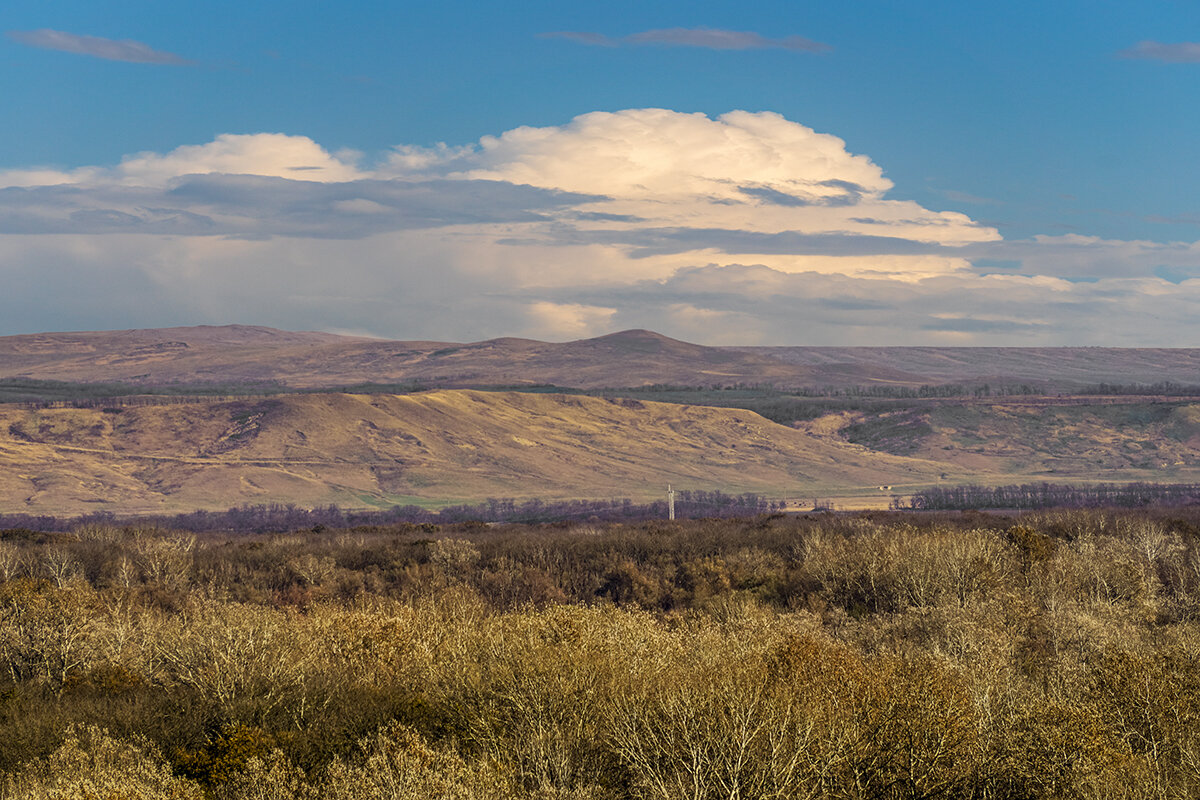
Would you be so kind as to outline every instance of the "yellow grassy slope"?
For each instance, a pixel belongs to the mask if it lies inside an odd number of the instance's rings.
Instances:
[[[776,424],[748,411],[571,396],[467,391],[440,391],[405,396],[328,394],[293,395],[264,400],[133,407],[114,413],[100,410],[0,408],[0,510],[69,514],[88,510],[159,511],[199,508],[220,509],[244,503],[289,502],[309,506],[334,502],[350,506],[510,497],[658,497],[667,481],[681,488],[803,496],[849,488],[933,482],[941,468],[935,462],[876,453]]]

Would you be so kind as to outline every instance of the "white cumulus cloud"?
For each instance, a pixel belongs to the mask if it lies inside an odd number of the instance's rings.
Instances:
[[[911,202],[885,198],[892,184],[868,157],[848,152],[843,141],[771,113],[730,112],[715,119],[661,108],[585,114],[562,126],[517,129],[482,139],[476,148],[401,148],[387,165],[399,176],[441,175],[452,179],[486,179],[599,196],[594,201],[579,204],[571,224],[528,233],[561,247],[600,244],[621,248],[640,258],[642,272],[667,272],[680,264],[679,254],[704,252],[708,259],[738,264],[751,256],[789,271],[825,269],[831,257],[845,256],[832,267],[840,271],[912,271],[910,242],[934,245],[920,262],[921,269],[943,272],[964,268],[965,261],[953,254],[935,252],[941,247],[998,240],[998,233],[958,212],[933,212]],[[779,237],[808,238],[791,247]]]
[[[608,332],[612,318],[617,313],[617,309],[576,303],[558,303],[547,301],[535,301],[528,306],[529,324],[522,333],[528,337],[562,340],[592,337]]]
[[[330,151],[308,137],[278,133],[229,134],[162,153],[135,153],[112,165],[11,170],[0,174],[0,313],[8,333],[52,329],[122,328],[210,322],[247,322],[297,329],[353,330],[388,337],[467,340],[512,334],[566,340],[637,326],[708,343],[812,343],[1173,344],[1200,327],[1200,244],[1183,242],[1116,241],[1076,235],[1010,241],[964,214],[892,198],[893,183],[867,155],[850,152],[844,141],[769,112],[733,111],[715,118],[657,108],[585,114],[558,126],[515,128],[471,143],[424,147],[402,144],[374,160],[359,153]]]
[[[326,182],[355,180],[366,176],[354,166],[355,153],[332,155],[308,137],[271,133],[253,134],[223,134],[207,144],[181,146],[165,154],[143,152],[127,156],[114,167],[84,167],[73,170],[35,169],[0,171],[0,187],[76,184],[83,187],[110,183],[147,187],[165,187],[172,179],[191,174],[244,174]]]

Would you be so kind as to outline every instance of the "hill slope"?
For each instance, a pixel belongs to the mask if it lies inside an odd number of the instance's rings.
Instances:
[[[196,327],[105,332],[59,333],[0,337],[0,377],[83,382],[123,381],[147,384],[276,382],[295,388],[337,387],[362,383],[422,383],[454,386],[544,384],[588,388],[666,383],[705,384],[778,382],[782,385],[801,385],[814,380],[814,370],[753,353],[688,344],[644,330],[558,344],[510,337],[468,344],[438,342],[378,340],[310,332],[288,332],[253,326]]]
[[[922,382],[932,384],[964,382],[1027,383],[1058,391],[1065,391],[1102,383],[1127,384],[1131,383],[1152,384],[1166,381],[1188,385],[1200,385],[1200,348],[1032,347],[742,347],[733,349],[806,368],[826,377],[861,374],[866,380],[842,380],[842,385],[885,379],[882,370],[891,369],[902,375],[919,376]]]
[[[1157,482],[1200,481],[1200,406],[1191,401],[1119,402],[1098,401],[1090,403],[1029,398],[988,403],[946,403],[859,418],[839,431],[847,440],[880,452],[936,459],[946,462],[951,473],[967,470],[995,475],[997,481],[1009,475],[1041,480],[1145,480]]]
[[[393,341],[234,325],[83,333],[53,333],[0,337],[0,377],[83,382],[126,381],[145,385],[258,383],[274,382],[295,388],[339,387],[363,383],[413,383],[450,387],[546,384],[587,389],[668,384],[691,386],[770,384],[780,388],[870,386],[908,387],[952,383],[1028,384],[1057,392],[1102,383],[1174,383],[1200,385],[1200,349],[844,347],[709,347],[678,341],[649,331],[635,330],[562,344],[507,337],[468,344],[421,341]]]
[[[29,409],[0,406],[0,511],[61,513],[102,510],[147,511],[222,509],[243,503],[290,502],[310,506],[332,502],[352,506],[404,504],[422,498],[445,500],[497,497],[658,497],[669,481],[682,488],[808,497],[840,488],[933,482],[941,467],[932,461],[871,452],[859,446],[778,425],[748,411],[572,396],[464,391],[438,391],[405,396],[326,394],[292,395],[257,401],[203,402],[108,409]]]

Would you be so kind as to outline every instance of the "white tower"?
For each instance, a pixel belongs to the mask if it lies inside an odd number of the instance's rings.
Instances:
[[[669,520],[675,520],[675,507],[674,503],[675,499],[675,492],[669,483],[668,486],[668,516]]]

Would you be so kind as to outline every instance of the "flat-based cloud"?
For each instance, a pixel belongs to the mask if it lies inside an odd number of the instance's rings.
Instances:
[[[116,61],[164,65],[188,65],[194,63],[176,54],[155,49],[144,43],[132,40],[117,40],[101,37],[76,34],[50,29],[40,29],[29,31],[7,31],[7,37],[21,44],[37,48],[54,50]]]
[[[552,266],[550,281],[663,275],[703,254],[704,262],[739,263],[763,261],[786,271],[890,271],[911,275],[917,270],[952,271],[967,266],[954,248],[998,239],[998,233],[956,212],[936,212],[886,196],[892,185],[869,158],[847,152],[843,141],[770,113],[731,112],[716,119],[657,108],[585,114],[562,126],[514,129],[471,146],[398,147],[380,163],[364,167],[359,153],[331,154],[307,137],[278,134],[224,135],[207,144],[182,146],[166,154],[138,153],[111,167],[85,167],[72,170],[20,170],[0,173],[0,231],[11,233],[132,233],[252,237],[356,238],[413,229],[456,228],[440,235],[517,253],[532,262],[577,250],[609,250],[610,266],[598,274],[583,257]]]
[[[1200,243],[1119,241],[1074,235],[1010,241],[962,213],[895,198],[893,184],[868,156],[850,152],[842,140],[769,112],[734,111],[715,117],[658,108],[583,114],[559,126],[519,127],[466,145],[398,146],[379,156],[328,150],[307,137],[274,133],[223,135],[207,143],[127,156],[118,164],[0,171],[0,314],[9,332],[241,321],[295,329],[358,330],[390,337],[465,340],[512,334],[563,340],[639,326],[709,343],[1175,344],[1200,331]]]

